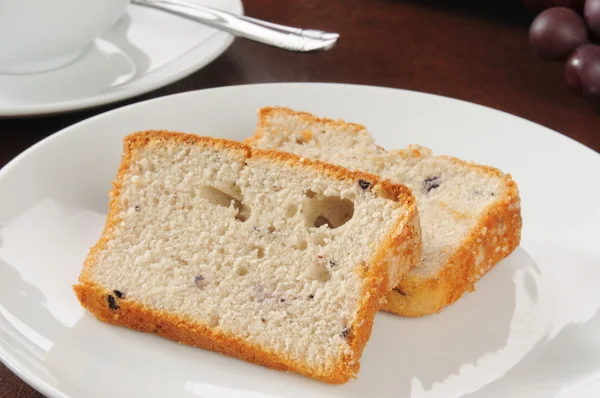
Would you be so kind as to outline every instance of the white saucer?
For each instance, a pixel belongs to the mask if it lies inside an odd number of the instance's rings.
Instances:
[[[598,153],[544,127],[495,110],[447,98],[400,90],[361,86],[299,83],[238,86],[190,92],[134,104],[78,123],[38,143],[0,170],[0,359],[19,376],[48,397],[65,398],[144,397],[202,398],[411,397],[415,398],[576,397],[600,397],[600,186],[596,183],[600,162]],[[343,385],[328,385],[295,374],[273,370],[200,349],[184,346],[162,338],[102,323],[81,308],[72,290],[90,246],[94,244],[104,228],[109,191],[121,159],[123,136],[140,129],[168,129],[240,140],[253,134],[258,106],[280,105],[365,124],[381,146],[394,149],[416,142],[430,147],[436,152],[496,166],[512,174],[520,189],[524,222],[520,247],[475,285],[477,289],[437,315],[409,319],[379,312],[362,360],[358,379]]]
[[[224,52],[233,40],[232,36],[192,21],[150,8],[130,4],[127,13],[106,33],[94,42],[81,57],[69,65],[55,70],[37,74],[17,75],[0,74],[0,117],[9,117],[58,113],[96,106],[121,100],[142,94],[169,84],[202,68]],[[242,0],[193,0],[199,3],[237,14],[243,14]]]

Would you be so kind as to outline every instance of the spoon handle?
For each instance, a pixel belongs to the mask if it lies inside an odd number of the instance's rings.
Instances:
[[[339,34],[309,29],[305,30],[276,24],[244,16],[237,15],[183,0],[131,0],[135,4],[161,10],[199,22],[211,27],[230,33],[234,35],[275,47],[294,52],[316,52],[329,50],[334,46],[339,38]]]

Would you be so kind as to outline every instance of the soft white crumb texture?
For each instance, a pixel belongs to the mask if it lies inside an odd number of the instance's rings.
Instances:
[[[386,151],[375,145],[375,141],[365,128],[357,131],[347,126],[334,126],[324,123],[307,121],[284,112],[273,112],[267,118],[263,137],[252,144],[258,147],[285,151],[339,165],[354,170],[366,171],[408,186],[416,199],[422,230],[423,250],[422,263],[408,273],[426,278],[435,276],[446,264],[449,258],[469,235],[487,207],[497,201],[505,188],[502,178],[488,174],[479,169],[458,164],[443,156],[433,156],[429,149],[421,146],[411,146],[401,150]]]
[[[186,316],[193,320],[265,347],[273,352],[310,364],[320,371],[331,371],[345,354],[353,355],[344,334],[356,322],[364,282],[359,269],[370,262],[374,253],[402,214],[399,204],[361,189],[354,180],[341,181],[309,168],[283,165],[261,157],[247,159],[241,151],[177,144],[151,143],[146,148],[135,152],[118,200],[121,211],[114,235],[91,270],[91,280],[108,288],[123,292],[127,300],[133,300],[152,308]],[[315,228],[314,221],[322,212],[331,223],[345,223],[335,229],[326,224]]]

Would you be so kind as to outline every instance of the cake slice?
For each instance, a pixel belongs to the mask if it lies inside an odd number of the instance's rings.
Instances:
[[[87,258],[75,291],[82,305],[102,321],[160,335],[179,342],[212,350],[277,369],[290,370],[331,383],[344,383],[358,374],[360,356],[370,335],[375,314],[386,295],[418,260],[421,252],[420,231],[415,201],[408,188],[376,177],[284,153],[253,149],[243,143],[158,130],[133,134],[124,140],[124,154],[111,195],[110,207],[105,230]]]
[[[410,187],[417,201],[423,236],[423,257],[419,265],[410,271],[396,288],[391,292],[382,308],[387,311],[403,316],[420,316],[437,312],[459,299],[465,292],[473,289],[475,283],[495,265],[509,254],[519,245],[522,225],[519,192],[511,176],[491,167],[478,165],[447,156],[433,156],[429,149],[415,145],[401,150],[386,151],[375,145],[374,139],[362,125],[320,118],[313,115],[284,108],[264,108],[259,111],[259,118],[255,135],[246,142],[259,148],[275,149],[375,174]]]

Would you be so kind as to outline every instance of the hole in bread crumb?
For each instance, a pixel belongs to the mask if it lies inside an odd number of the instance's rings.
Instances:
[[[316,196],[316,193],[310,189],[308,189],[305,193],[305,194],[307,197],[312,199],[313,198]]]
[[[316,280],[322,282],[326,282],[330,279],[331,275],[326,267],[323,263],[317,263],[309,270],[308,275],[308,279],[312,280]]]
[[[318,228],[324,225],[328,227],[328,228],[332,228],[331,227],[329,220],[323,216],[318,216],[314,223],[314,227],[316,227]]]
[[[237,268],[236,271],[239,276],[243,276],[247,275],[249,271],[248,270],[246,267],[241,266]]]
[[[318,228],[324,226],[331,229],[337,228],[348,222],[354,216],[354,202],[348,199],[343,199],[338,196],[330,196],[321,198],[313,198],[304,202],[306,226]]]
[[[237,221],[246,222],[250,215],[250,211],[249,207],[245,206],[246,205],[241,204],[241,207],[235,207],[239,210],[236,216]]]
[[[209,186],[202,186],[198,192],[198,197],[207,199],[212,205],[227,207],[233,206],[237,210],[236,219],[244,223],[250,216],[250,210],[248,206],[244,205],[241,201],[241,191],[237,186],[233,186],[226,189],[228,192]]]
[[[324,234],[320,233],[313,235],[313,243],[318,246],[325,246],[327,236]]]
[[[298,250],[303,250],[307,249],[307,242],[306,240],[302,240],[298,242],[293,246],[293,247]]]
[[[295,204],[291,204],[287,206],[285,210],[285,216],[286,218],[290,218],[296,215],[298,209],[296,205]]]
[[[260,259],[260,258],[264,258],[265,254],[264,249],[262,247],[258,246],[254,246],[252,249],[252,251],[256,250],[257,252],[256,256]]]

